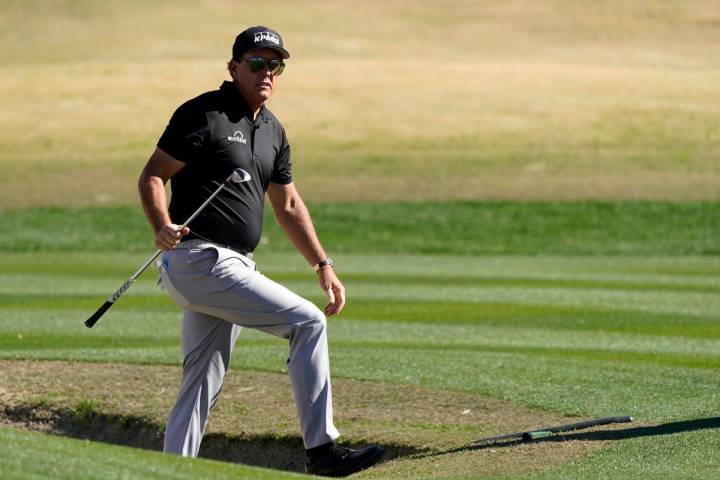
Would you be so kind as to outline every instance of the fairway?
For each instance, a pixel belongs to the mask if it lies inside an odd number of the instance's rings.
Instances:
[[[718,467],[714,453],[720,445],[711,430],[720,426],[716,411],[720,361],[720,263],[716,257],[682,256],[439,255],[346,253],[335,258],[351,299],[346,311],[329,325],[332,370],[336,380],[338,425],[349,442],[386,444],[391,454],[386,462],[361,476],[395,478],[501,475],[600,478],[620,468],[631,477],[653,473],[672,477],[683,464],[683,472],[700,477]],[[179,379],[179,313],[147,273],[92,331],[81,326],[84,319],[144,257],[139,254],[17,253],[0,255],[4,270],[0,276],[0,356],[6,360],[2,385],[21,379],[22,388],[5,388],[2,401],[6,406],[3,422],[21,427],[154,449]],[[207,457],[227,460],[235,458],[230,444],[246,445],[243,462],[297,471],[301,451],[284,364],[288,349],[284,341],[246,329],[239,340],[225,396],[210,421]],[[533,446],[450,453],[478,437],[586,418],[619,414],[634,415],[636,423],[565,436],[566,442],[539,441]],[[277,251],[256,256],[262,271],[319,304],[322,296],[299,256]],[[52,363],[30,375],[29,365],[12,359],[73,361],[72,368]],[[277,452],[270,460],[247,453],[264,440]],[[127,427],[125,435],[103,434],[102,424],[113,425],[110,432],[139,421],[143,429]],[[110,362],[165,366],[155,370],[114,367]],[[629,448],[645,459],[639,464],[624,455]],[[82,418],[88,414],[97,419],[84,428]],[[675,446],[670,453],[658,447],[670,442]]]

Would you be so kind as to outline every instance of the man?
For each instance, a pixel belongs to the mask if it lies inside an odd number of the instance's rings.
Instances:
[[[233,79],[177,108],[137,183],[145,213],[156,235],[155,244],[164,251],[159,267],[161,279],[174,301],[184,309],[182,328],[183,376],[175,406],[169,415],[163,451],[196,457],[209,413],[218,398],[234,345],[242,327],[254,328],[289,339],[290,351],[287,363],[306,450],[306,472],[334,476],[348,475],[377,463],[384,451],[378,445],[355,451],[338,445],[335,441],[339,434],[333,423],[325,317],[340,313],[345,303],[345,291],[316,235],[310,216],[292,180],[290,150],[283,127],[264,104],[272,94],[289,57],[278,32],[260,25],[241,32],[235,40],[228,69]],[[329,301],[323,312],[306,300],[260,274],[251,256],[260,239],[265,193],[270,200],[278,222],[296,248],[317,273],[321,289],[326,292]],[[191,224],[180,232],[179,226],[238,166],[250,173],[251,181],[226,187]],[[164,184],[171,179],[172,197],[168,210]]]

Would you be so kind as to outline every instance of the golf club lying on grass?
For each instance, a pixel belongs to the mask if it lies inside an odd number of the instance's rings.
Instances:
[[[502,444],[512,442],[529,441],[550,436],[557,433],[581,430],[598,426],[616,423],[626,423],[634,421],[631,416],[614,416],[557,426],[540,428],[535,430],[519,432],[483,438],[473,441],[463,448],[476,448]]]
[[[137,271],[126,280],[121,287],[112,294],[109,298],[85,323],[86,327],[92,328],[95,324],[114,303],[134,282],[158,256],[162,253],[162,249],[158,249]],[[193,214],[178,228],[180,232],[194,219],[198,216],[201,212],[214,198],[225,187],[233,183],[237,184],[249,181],[252,178],[248,172],[240,168],[236,168],[227,178]]]

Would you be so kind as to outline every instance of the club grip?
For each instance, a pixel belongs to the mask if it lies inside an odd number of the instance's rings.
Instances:
[[[113,304],[115,302],[106,301],[89,319],[85,321],[86,328],[92,328],[95,324]]]

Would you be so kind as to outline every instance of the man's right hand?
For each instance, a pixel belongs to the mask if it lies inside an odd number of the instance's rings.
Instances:
[[[190,231],[188,227],[183,228],[181,232],[180,225],[174,224],[166,224],[156,233],[155,245],[160,249],[164,251],[174,248],[181,240],[182,236],[187,235]]]

